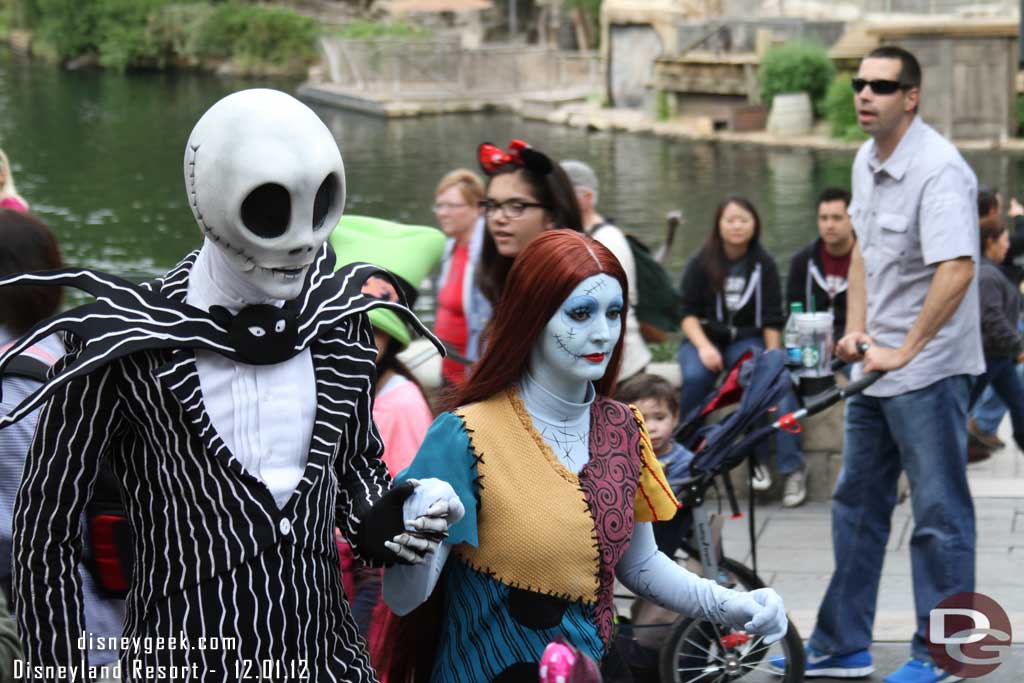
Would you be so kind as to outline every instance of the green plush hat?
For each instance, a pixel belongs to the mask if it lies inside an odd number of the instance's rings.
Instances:
[[[432,227],[404,224],[364,216],[344,215],[330,237],[330,242],[337,255],[337,268],[355,262],[366,262],[386,269],[399,278],[410,307],[414,305],[420,283],[436,266],[443,254],[446,238],[440,230]],[[372,325],[396,339],[404,348],[409,344],[411,336],[409,328],[394,312],[383,308],[377,308],[368,312]]]

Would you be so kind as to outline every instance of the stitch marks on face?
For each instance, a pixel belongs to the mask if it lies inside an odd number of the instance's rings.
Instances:
[[[583,293],[588,296],[593,296],[597,292],[601,290],[605,287],[606,281],[604,278],[595,278],[592,285],[587,288]]]
[[[553,337],[557,345],[562,351],[575,360],[582,358],[582,356],[572,351],[568,346],[566,342],[566,338],[557,333],[553,333]],[[575,336],[575,331],[570,328],[567,332],[566,337],[572,340]]]

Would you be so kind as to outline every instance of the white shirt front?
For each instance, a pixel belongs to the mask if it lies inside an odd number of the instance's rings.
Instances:
[[[279,508],[283,509],[301,479],[307,462],[316,409],[315,377],[310,349],[306,349],[290,359],[274,365],[253,365],[237,362],[210,351],[196,351],[196,363],[202,394],[213,426],[227,447],[246,471],[266,485]],[[240,278],[217,247],[206,240],[191,271],[186,299],[189,304],[205,310],[214,305],[220,305],[235,313],[247,305],[266,303],[281,306],[284,302],[270,299]]]

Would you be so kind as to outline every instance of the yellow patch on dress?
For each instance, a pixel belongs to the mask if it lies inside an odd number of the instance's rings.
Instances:
[[[674,516],[680,505],[667,481],[661,464],[655,455],[653,447],[641,413],[635,406],[629,405],[640,429],[641,444],[640,455],[641,472],[635,502],[635,521],[640,522],[666,521]]]
[[[595,602],[598,590],[599,552],[593,520],[577,476],[563,465],[534,427],[533,422],[515,391],[511,388],[485,400],[454,411],[464,422],[477,458],[477,472],[480,478],[478,525],[479,547],[461,544],[454,550],[460,558],[472,567],[512,587],[558,596],[571,601]]]

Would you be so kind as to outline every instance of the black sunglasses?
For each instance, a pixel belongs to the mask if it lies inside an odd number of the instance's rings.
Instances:
[[[859,93],[867,86],[870,86],[873,93],[880,95],[885,95],[892,94],[900,90],[909,89],[911,86],[903,84],[897,81],[881,79],[869,80],[861,78],[853,78],[851,84],[854,92]]]

